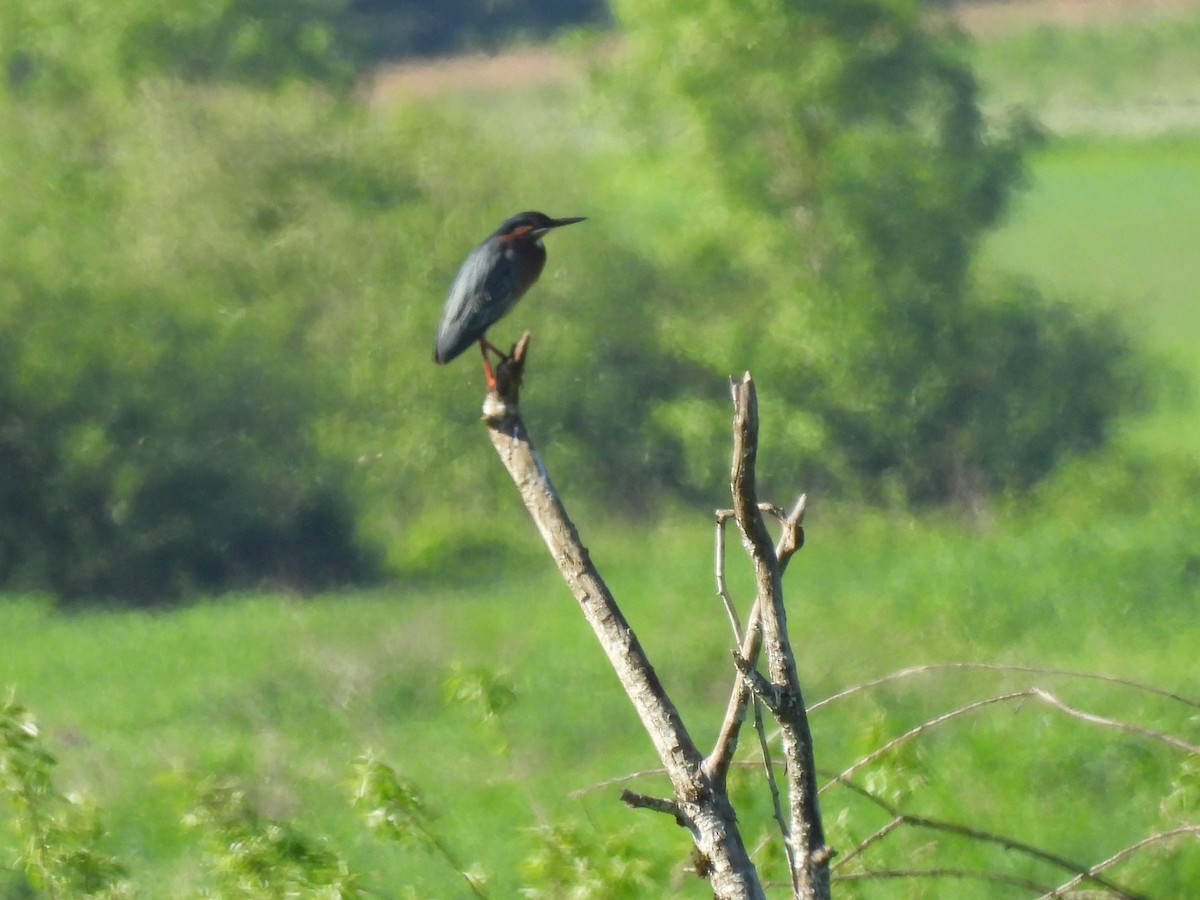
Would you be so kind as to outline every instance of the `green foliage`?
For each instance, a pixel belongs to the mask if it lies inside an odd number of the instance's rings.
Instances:
[[[1110,20],[1081,21],[1068,28],[1046,25],[1015,29],[993,35],[978,44],[977,58],[988,83],[990,97],[1000,104],[1018,102],[1036,107],[1058,133],[1086,131],[1143,134],[1189,126],[1186,114],[1193,86],[1200,77],[1200,13],[1185,5],[1167,15],[1120,16]]]
[[[521,889],[521,896],[535,900],[599,900],[603,898],[641,898],[653,890],[649,864],[633,836],[628,832],[600,835],[589,829],[567,825],[538,827],[533,833],[537,846],[522,862],[522,872],[533,884]]]
[[[18,501],[0,533],[0,569],[8,580],[49,585],[64,600],[111,598],[148,602],[271,578],[300,587],[342,583],[370,570],[354,542],[354,522],[338,470],[316,458],[310,431],[317,398],[308,373],[279,365],[276,358],[287,345],[259,327],[161,321],[149,296],[140,308],[126,308],[100,298],[77,298],[100,313],[95,324],[78,323],[88,333],[108,336],[104,344],[60,350],[59,333],[40,331],[35,317],[25,318],[25,339],[15,347],[16,334],[7,337],[11,401],[5,408],[6,493]],[[52,307],[53,298],[22,297],[41,313]]]
[[[356,807],[364,813],[367,825],[376,836],[400,843],[414,843],[430,850],[463,878],[474,895],[484,897],[485,876],[477,869],[467,870],[460,862],[435,825],[434,816],[413,784],[401,778],[392,767],[372,756],[363,756],[355,762],[356,785],[354,800]]]
[[[5,674],[54,729],[64,779],[98,798],[111,839],[139,885],[174,885],[190,897],[217,877],[197,851],[198,832],[180,832],[182,770],[244,787],[262,818],[329,841],[367,890],[412,885],[417,898],[467,894],[459,872],[483,870],[491,896],[517,896],[522,886],[552,892],[531,864],[571,885],[568,860],[576,859],[579,881],[623,877],[623,862],[646,861],[649,885],[633,895],[692,896],[702,889],[679,869],[687,864],[688,836],[665,818],[630,813],[604,782],[656,766],[645,735],[560,581],[543,563],[508,559],[488,583],[328,595],[300,603],[278,596],[242,596],[153,615],[135,610],[57,614],[48,604],[10,598],[0,609]],[[992,660],[1104,672],[1144,680],[1188,696],[1200,635],[1190,624],[1200,592],[1200,511],[1180,502],[1200,485],[1194,459],[1171,471],[1110,458],[1077,461],[1020,505],[999,509],[985,531],[965,529],[957,517],[812,507],[805,546],[788,571],[789,620],[796,635],[822,635],[802,648],[810,702],[899,668],[935,661]],[[1062,717],[1030,701],[965,716],[885,757],[858,778],[910,811],[1014,835],[1084,861],[1096,861],[1161,829],[1195,821],[1195,783],[1178,752]],[[588,523],[584,537],[697,740],[711,740],[729,697],[729,627],[713,593],[711,517],[689,512],[650,528],[616,521]],[[1017,677],[958,672],[912,679],[821,708],[812,717],[821,771],[836,773],[880,744],[951,708],[1018,687]],[[464,675],[511,670],[520,699],[501,713],[519,771],[511,775],[457,705],[446,706],[445,659],[461,660]],[[1030,678],[1082,709],[1197,741],[1195,710],[1114,687]],[[1187,843],[1148,854],[1149,870],[1120,878],[1149,896],[1184,896],[1200,874],[1200,855]],[[915,830],[880,843],[868,862],[907,867],[917,851],[983,868],[1007,857],[963,849],[949,838]],[[844,852],[889,821],[883,811],[832,788],[821,797]],[[386,751],[391,773],[356,811],[346,801],[345,762],[365,737]],[[770,831],[770,803],[758,772],[738,771],[735,802],[752,840]],[[743,605],[754,595],[750,573],[730,570],[730,591]],[[1009,890],[955,885],[956,898],[991,900]],[[420,834],[423,825],[445,844],[458,864],[451,866]],[[362,819],[373,812],[385,841],[364,840]],[[654,795],[670,789],[651,775],[629,786]],[[0,854],[11,858],[17,847],[0,833]]]
[[[972,265],[984,236],[997,226],[1023,180],[1024,156],[1037,134],[1025,118],[998,125],[982,115],[980,90],[962,41],[928,25],[917,3],[861,2],[663,3],[617,4],[631,47],[600,83],[645,141],[643,164],[658,166],[683,190],[704,198],[681,217],[674,277],[693,288],[662,312],[673,328],[666,349],[712,372],[752,369],[773,385],[775,410],[809,484],[902,501],[976,500],[986,492],[1028,484],[1044,476],[1063,455],[1101,444],[1114,418],[1134,402],[1130,344],[1113,334],[1113,325],[1046,302],[1035,290],[981,277]],[[698,422],[707,399],[687,390],[658,413],[663,423]],[[1049,374],[1067,374],[1061,388],[1046,389]],[[704,445],[684,455],[694,461],[710,451]],[[689,465],[709,482],[716,475]]]
[[[270,187],[297,144],[280,143],[220,186],[243,201],[218,213],[203,172],[216,161],[156,145],[166,135],[154,117],[185,98],[164,87],[113,114],[98,106],[94,148],[59,156],[66,121],[79,103],[39,103],[17,93],[11,97],[32,127],[27,135],[9,135],[0,149],[0,189],[13,201],[0,225],[5,283],[0,293],[0,392],[6,400],[0,419],[0,454],[7,464],[0,485],[7,503],[0,524],[0,577],[8,583],[49,587],[65,600],[115,599],[151,603],[193,593],[273,581],[308,589],[372,576],[375,564],[359,539],[348,479],[349,465],[322,455],[318,440],[319,419],[337,402],[331,371],[318,365],[307,334],[317,313],[311,294],[303,296],[305,246],[286,242],[277,207],[303,201]],[[166,127],[195,128],[194,111],[179,105]],[[158,153],[170,153],[172,165],[147,169],[144,162]]]
[[[209,868],[216,880],[216,897],[252,900],[281,900],[292,897],[303,897],[315,900],[342,900],[364,896],[357,887],[357,879],[344,860],[320,842],[315,842],[290,826],[264,817],[251,804],[244,789],[229,783],[213,783],[204,788],[198,804],[185,818],[184,824],[203,833]]]
[[[468,708],[477,718],[477,722],[488,735],[498,755],[507,756],[511,753],[511,743],[504,719],[506,713],[516,704],[518,697],[511,675],[506,672],[496,672],[485,667],[465,667],[456,663],[443,681],[443,694],[448,705]]]
[[[1133,362],[1136,353],[1127,331],[1109,316],[1085,317],[1063,303],[1049,303],[1029,284],[1003,283],[986,302],[973,302],[957,322],[943,319],[930,326],[934,338],[923,346],[892,346],[885,366],[866,382],[880,401],[868,419],[852,409],[836,408],[830,411],[852,468],[881,484],[895,486],[909,499],[921,501],[957,500],[971,502],[1002,488],[1025,488],[1050,474],[1065,456],[1097,450],[1107,440],[1117,408],[1135,409],[1143,392],[1143,379]],[[912,382],[891,382],[892,362],[914,378]]]
[[[358,67],[348,20],[349,0],[205,0],[169,9],[153,8],[124,35],[123,48],[133,70],[172,74],[191,80],[216,80],[268,85],[295,79],[311,80],[342,87],[351,85]]]
[[[1200,818],[1200,762],[1193,756],[1181,762],[1176,776],[1171,782],[1171,791],[1163,800],[1161,807],[1164,820],[1169,824],[1182,824],[1191,822]]]
[[[477,709],[482,721],[489,722],[500,717],[516,703],[517,695],[510,674],[503,672],[495,672],[483,667],[464,668],[460,665],[454,665],[444,683],[444,691],[448,704],[470,706]]]
[[[0,69],[8,74],[8,81],[24,96],[47,96],[74,101],[99,93],[112,96],[147,75],[171,75],[193,80],[224,81],[266,85],[301,79],[338,87],[349,87],[357,68],[347,17],[348,0],[204,0],[182,6],[169,0],[129,0],[70,2],[30,0],[11,0],[0,13],[5,41],[0,46]]]
[[[98,847],[105,836],[97,815],[79,797],[60,795],[53,786],[54,757],[45,749],[34,717],[10,696],[0,706],[0,794],[9,800],[20,848],[16,862],[29,890],[48,898],[118,898],[132,896],[122,866]]]
[[[493,50],[517,39],[541,39],[567,28],[607,21],[605,0],[535,0],[448,0],[435,4],[417,0],[357,0],[352,5],[351,22],[357,41],[371,57],[384,59],[446,54],[466,50]]]

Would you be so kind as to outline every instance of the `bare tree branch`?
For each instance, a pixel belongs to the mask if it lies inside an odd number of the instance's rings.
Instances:
[[[745,708],[745,690],[753,690],[755,677],[762,678],[735,650],[733,654],[734,662],[745,679],[744,683],[736,683],[729,710],[710,761],[715,757],[724,762],[716,769],[722,781],[732,760],[733,743],[743,720]],[[774,504],[759,502],[758,509],[777,518],[782,525],[782,534],[775,550],[781,574],[794,552],[803,545],[803,531],[800,525],[806,505],[806,496],[802,494],[790,515]],[[730,620],[736,642],[741,646],[744,637],[735,605],[729,594],[726,579],[725,524],[736,515],[734,509],[716,510],[715,568],[717,592]],[[789,825],[783,809],[768,737],[763,720],[760,698],[755,697],[753,701],[755,730],[771,799],[774,817],[779,825],[781,835],[787,836]],[[796,871],[795,853],[791,843],[785,839],[783,845],[790,872]],[[757,629],[760,608],[756,599],[751,615]]]
[[[1078,873],[1080,880],[1092,881],[1123,900],[1138,900],[1138,896],[1122,886],[1100,876],[1098,867],[1089,867],[1038,847],[1008,836],[942,820],[908,814],[892,803],[847,778],[836,776],[835,782],[867,800],[890,815],[892,820],[863,841],[833,866],[837,870],[871,844],[875,843],[905,824],[915,827],[947,833],[984,843],[994,844],[1008,851],[1014,851],[1072,873]]]
[[[518,397],[529,337],[527,332],[508,359],[503,360],[496,369],[496,389],[485,396],[484,417],[490,440],[509,473],[559,569],[601,645],[651,739],[673,785],[681,819],[689,826],[699,854],[707,860],[706,871],[716,897],[761,900],[765,895],[742,839],[724,787],[713,783],[700,753],[619,607],[592,562],[562,504],[521,418]]]
[[[644,778],[667,775],[666,769],[661,767],[632,772],[619,776],[603,780],[592,784],[586,787],[577,789],[568,795],[573,799],[577,799],[598,791],[640,780]]]
[[[882,745],[875,750],[851,764],[842,774],[821,788],[821,793],[840,780],[850,777],[860,769],[883,756],[900,745],[926,732],[962,716],[988,706],[1026,699],[1037,699],[1066,714],[1094,725],[1121,730],[1164,743],[1187,753],[1200,754],[1200,747],[1165,733],[1124,722],[1095,715],[1073,708],[1042,689],[1032,688],[978,700],[955,709],[922,723]]]
[[[663,798],[656,797],[629,790],[623,790],[619,796],[622,801],[632,808],[641,808],[668,814],[675,818],[677,823],[690,830],[692,826],[687,822],[682,813],[677,802]]]
[[[1033,674],[1103,682],[1127,687],[1169,699],[1200,710],[1200,702],[1139,681],[1100,674],[1052,668],[1018,665],[969,662],[956,662],[923,665],[902,669],[876,679],[851,686],[812,705],[808,710],[810,714],[824,707],[864,691],[869,690],[900,680],[923,674],[947,671],[974,670]]]
[[[734,604],[728,592],[725,570],[725,523],[733,517],[733,510],[717,510],[715,514],[716,521],[715,538],[715,569],[717,593],[722,602],[730,622],[736,642],[740,645],[743,639],[742,625]]]
[[[787,617],[783,599],[781,566],[756,497],[756,471],[758,428],[757,398],[752,379],[747,372],[740,381],[730,381],[734,403],[734,446],[731,483],[736,521],[754,567],[756,587],[755,605],[760,612],[762,649],[766,652],[770,691],[759,691],[780,726],[789,798],[789,827],[783,838],[791,845],[793,888],[798,897],[829,898],[829,861],[831,853],[825,842],[818,801],[812,740],[787,627]],[[744,656],[738,667],[744,677],[750,677],[754,663]]]
[[[1063,896],[1086,880],[1096,880],[1097,874],[1121,862],[1145,848],[1154,844],[1165,842],[1173,842],[1184,837],[1200,838],[1200,825],[1185,825],[1170,830],[1153,834],[1125,848],[1060,886],[1042,895],[1038,900],[1049,900]]]
[[[711,775],[719,782],[724,780],[736,750],[738,735],[752,695],[749,685],[743,679],[737,678],[718,736],[705,764]],[[780,517],[782,533],[775,549],[781,577],[794,553],[803,546],[804,536],[801,525],[806,508],[807,498],[803,493],[787,517]],[[746,631],[740,638],[740,656],[755,665],[761,648],[761,608],[756,598],[751,610]],[[718,529],[722,528],[725,521],[734,516],[734,510],[717,510]],[[732,608],[732,601],[726,595],[723,599],[728,609]],[[720,549],[724,549],[724,534],[720,538]],[[723,579],[723,555],[719,560]],[[736,611],[730,617],[736,621]]]
[[[1034,891],[1041,891],[1045,888],[1037,882],[1016,876],[1012,876],[997,872],[949,868],[930,868],[922,869],[914,868],[895,870],[866,870],[859,872],[833,875],[833,881],[838,882],[884,879],[904,879],[921,878],[925,879],[944,878],[983,881],[1011,885]]]
[[[861,841],[848,851],[840,854],[838,860],[832,865],[835,879],[839,870],[846,867],[848,863],[870,847],[882,840],[898,828],[906,823],[906,818],[902,815],[895,815],[890,821]]]
[[[981,708],[1032,696],[1032,691],[1020,691],[984,699],[970,703],[920,724],[877,748],[873,751],[857,760],[841,773],[819,789],[823,792],[835,784],[851,778],[857,771],[875,761],[900,745],[934,728]]]
[[[1055,708],[1071,716],[1093,725],[1121,730],[1163,743],[1187,753],[1200,755],[1200,747],[1166,733],[1152,729],[1086,712],[1070,706],[1051,694],[1039,688],[1035,688],[1031,690],[1032,695]]]
[[[858,760],[818,791],[811,735],[788,631],[781,576],[803,541],[804,495],[790,511],[756,500],[757,400],[750,375],[731,382],[734,404],[734,449],[731,477],[733,509],[716,511],[716,583],[738,647],[732,655],[738,674],[713,751],[705,758],[692,739],[632,630],[591,561],[554,488],[521,418],[518,399],[529,333],[496,368],[496,388],[485,397],[484,416],[490,440],[515,483],[532,518],[649,735],[663,765],[658,769],[606,782],[613,785],[641,775],[666,773],[675,796],[666,798],[623,789],[620,797],[628,806],[667,814],[693,835],[698,873],[709,878],[717,900],[765,900],[763,887],[740,834],[725,784],[749,705],[755,703],[755,725],[788,860],[793,894],[805,900],[828,900],[830,893],[832,850],[825,845],[818,794],[837,784],[859,794],[890,814],[890,820],[852,848],[837,867],[836,880],[895,878],[970,878],[1005,883],[1040,892],[1044,898],[1062,898],[1082,884],[1092,884],[1123,900],[1136,900],[1136,895],[1101,874],[1149,845],[1200,837],[1200,826],[1189,825],[1152,835],[1089,868],[1012,838],[932,818],[911,815],[856,785],[850,777],[902,744],[971,712],[1012,701],[1035,700],[1087,724],[1136,735],[1196,755],[1200,747],[1160,731],[1081,710],[1035,686],[974,701],[915,726]],[[845,865],[905,826],[937,831],[1003,847],[1072,873],[1072,878],[1054,890],[1020,877],[948,867],[847,872]],[[1035,667],[961,663],[913,667],[846,689],[812,706],[812,712],[855,694],[919,674],[956,669],[1027,673],[1103,681],[1152,693],[1197,709],[1200,703],[1127,679]],[[756,594],[743,628],[725,577],[725,524],[734,519],[754,569]],[[784,806],[774,776],[774,766],[758,703],[768,707],[779,726],[788,803]],[[764,516],[780,523],[779,539],[773,543]]]

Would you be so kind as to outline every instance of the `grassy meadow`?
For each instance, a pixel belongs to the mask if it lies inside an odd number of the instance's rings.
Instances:
[[[224,779],[241,784],[261,814],[287,822],[345,856],[372,897],[470,897],[464,882],[427,847],[381,843],[366,832],[351,804],[353,758],[372,751],[420,788],[441,836],[464,865],[485,873],[489,897],[512,897],[546,876],[544,826],[570,827],[580,853],[631,864],[625,897],[709,897],[707,883],[684,874],[690,843],[666,818],[624,809],[606,781],[655,767],[653,750],[514,497],[512,527],[524,536],[520,551],[506,557],[442,548],[440,572],[371,590],[300,598],[283,594],[229,596],[166,611],[58,611],[42,597],[9,597],[0,604],[0,684],[35,712],[58,763],[58,787],[94,801],[108,832],[103,845],[124,861],[145,897],[193,897],[205,889],[198,836],[182,824],[203,785]],[[1097,86],[1095,68],[1080,61],[1108,39],[1125,48],[1131,39],[1101,28],[1082,37],[1065,25],[984,38],[979,63],[998,103],[1027,99],[1044,110],[1054,137],[1033,159],[1030,190],[988,245],[988,264],[1034,279],[1054,296],[1113,310],[1164,363],[1157,407],[1123,424],[1114,446],[1095,458],[1074,460],[1030,496],[999,498],[977,519],[812,505],[805,547],[788,572],[793,634],[809,702],[904,667],[972,661],[1102,673],[1200,699],[1198,605],[1200,601],[1200,292],[1200,119],[1152,132],[1115,126],[1158,80],[1128,75]],[[889,756],[862,781],[913,812],[1019,838],[1072,860],[1093,863],[1197,813],[1195,773],[1178,750],[1134,734],[1082,722],[1031,698],[978,711]],[[620,522],[592,508],[574,510],[583,537],[702,747],[711,743],[731,686],[728,627],[714,590],[711,519],[705,508],[674,508],[658,522]],[[814,712],[818,766],[830,777],[882,742],[957,705],[1037,685],[1073,707],[1200,743],[1196,708],[1133,688],[1052,674],[953,669],[920,675],[846,698]],[[901,830],[878,845],[872,868],[929,867],[985,869],[1054,886],[1068,876],[1011,851],[969,844],[941,832]],[[1156,897],[1183,896],[1200,881],[1200,849],[1194,841],[1162,847],[1113,870],[1112,877]],[[1031,897],[1028,888],[968,879],[886,880],[844,882],[840,897]],[[1165,22],[1154,32],[1158,56],[1169,61],[1173,109],[1200,94],[1193,26]],[[851,848],[889,817],[833,787],[823,803],[835,846]],[[517,700],[496,718],[448,699],[446,684],[465,673],[511,680]],[[735,794],[749,835],[769,832],[769,801],[761,784],[745,774]],[[530,87],[540,121],[571,128],[571,88]],[[522,105],[521,87],[505,87],[499,99],[462,92],[462,108],[499,116]],[[771,440],[783,428],[763,417],[763,474],[788,451]],[[746,601],[749,575],[741,566],[731,575],[735,599]],[[1144,72],[1147,57],[1124,49],[1113,57]],[[770,484],[781,504],[806,486]],[[651,774],[634,785],[653,794],[663,783]],[[0,875],[0,898],[25,896]],[[538,412],[532,399],[525,415],[537,438]],[[678,202],[663,196],[648,218]],[[614,150],[597,135],[597,157]],[[1069,116],[1077,101],[1094,115]]]

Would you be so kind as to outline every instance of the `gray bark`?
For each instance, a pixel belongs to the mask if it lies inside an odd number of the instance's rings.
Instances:
[[[717,900],[765,899],[761,881],[744,844],[725,787],[725,776],[753,680],[748,676],[738,682],[731,708],[741,705],[741,713],[722,730],[720,765],[713,766],[693,741],[634,633],[593,564],[550,479],[519,412],[519,389],[529,334],[496,369],[497,387],[485,397],[484,418],[490,439],[576,601],[595,634],[656,749],[675,792],[672,799],[653,798],[627,791],[622,796],[630,805],[669,813],[691,833],[696,849],[697,872],[707,875]],[[789,786],[798,805],[790,835],[785,835],[800,851],[805,864],[805,898],[828,898],[827,856],[821,866],[812,865],[814,847],[825,853],[812,781],[811,742],[806,754],[799,752],[800,766],[788,761]],[[772,683],[795,684],[795,671],[779,654],[789,654],[779,589],[780,559],[767,536],[770,565],[762,565],[770,590],[761,587],[751,624],[766,644]],[[752,489],[745,493],[746,479],[753,480],[753,450],[742,482],[743,498],[734,497],[739,509],[747,502],[754,504]],[[798,753],[796,741],[807,738],[806,722],[801,732],[790,734],[785,723],[785,753]],[[825,890],[821,893],[818,886],[823,871]],[[744,655],[737,658],[740,668],[746,666]],[[788,721],[795,723],[794,711],[788,710]],[[743,534],[754,525],[748,519]],[[798,531],[793,521],[793,544]],[[747,460],[744,446],[738,453]]]

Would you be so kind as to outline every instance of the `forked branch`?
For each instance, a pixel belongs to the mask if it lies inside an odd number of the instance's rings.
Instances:
[[[496,371],[497,388],[485,397],[484,418],[491,440],[583,614],[593,630],[660,757],[675,792],[673,802],[634,794],[625,798],[634,805],[671,813],[690,831],[716,898],[764,898],[763,889],[741,836],[726,792],[715,784],[703,764],[704,759],[682,721],[636,637],[591,560],[563,506],[523,422],[519,408],[519,389],[529,341],[526,333],[509,358],[501,362]]]
[[[748,654],[735,655],[735,661],[746,687],[735,688],[733,708],[739,705],[741,693],[748,688],[765,702],[779,726],[788,789],[789,813],[785,834],[794,892],[797,897],[829,898],[829,863],[833,853],[826,845],[818,801],[813,744],[789,635],[782,586],[781,557],[789,557],[800,544],[799,522],[804,510],[804,499],[799,500],[793,513],[784,520],[784,535],[778,552],[766,526],[756,492],[756,469],[758,442],[758,412],[756,390],[748,372],[739,380],[731,380],[734,411],[731,484],[736,522],[755,571],[756,595],[747,634],[761,630],[761,646],[766,656],[766,675],[759,674]]]

